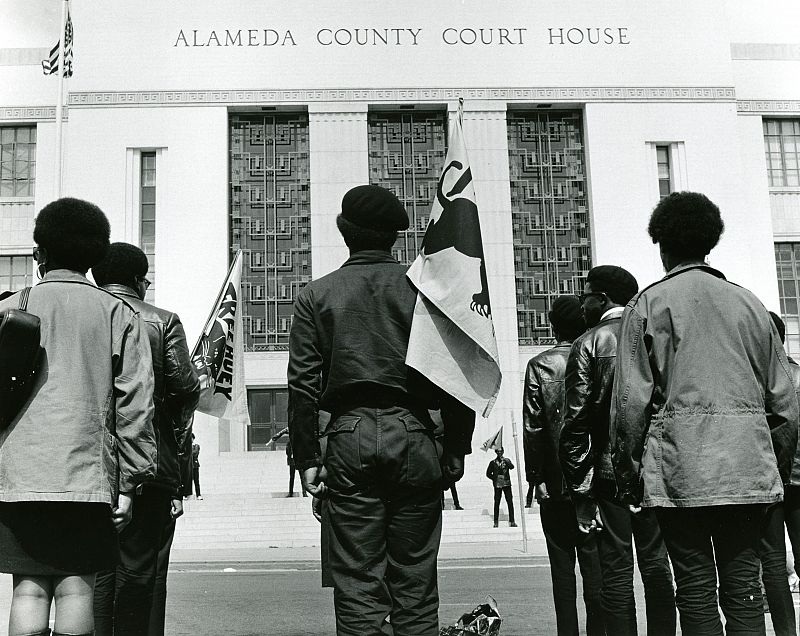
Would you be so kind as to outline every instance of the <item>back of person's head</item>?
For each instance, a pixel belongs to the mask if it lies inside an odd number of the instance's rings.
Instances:
[[[780,337],[781,342],[785,344],[785,336],[786,330],[784,322],[775,312],[769,311],[769,313],[773,323],[777,330]]]
[[[574,340],[586,330],[586,324],[582,314],[580,300],[575,296],[570,295],[568,296],[560,296],[553,301],[548,317],[555,333],[559,339]]]
[[[396,196],[390,190],[374,185],[362,185],[351,189],[343,197],[341,214],[337,216],[337,226],[351,252],[366,250],[378,250],[389,251],[395,243],[398,231],[408,229],[409,221],[405,208]]]
[[[146,275],[150,266],[146,256],[140,248],[134,245],[122,242],[115,242],[110,245],[105,257],[92,267],[92,275],[96,283],[100,286],[114,284],[123,285],[135,290],[137,283],[137,279]]]
[[[704,259],[717,244],[724,230],[724,224],[718,207],[703,194],[692,192],[677,192],[669,195],[659,202],[652,213],[648,227],[648,232],[653,242],[659,244],[662,250],[681,258]]]
[[[49,262],[64,268],[84,273],[104,257],[108,249],[110,237],[110,225],[104,213],[95,205],[87,201],[73,198],[61,198],[45,206],[36,217],[33,236],[35,243],[46,251]]]
[[[604,292],[615,304],[625,305],[638,293],[638,284],[634,276],[622,267],[611,265],[602,265],[592,268],[587,275],[586,282],[591,285],[592,292]]]

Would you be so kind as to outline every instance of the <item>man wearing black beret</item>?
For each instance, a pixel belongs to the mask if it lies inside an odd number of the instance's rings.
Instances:
[[[295,459],[305,489],[315,497],[328,497],[329,555],[338,636],[378,636],[389,613],[394,636],[438,636],[438,595],[436,562],[441,534],[441,490],[462,477],[464,455],[469,453],[475,414],[404,364],[417,293],[406,276],[406,268],[390,255],[399,231],[409,227],[407,212],[394,194],[379,186],[363,185],[346,192],[337,224],[351,255],[340,269],[305,286],[295,301],[289,346],[289,431]],[[440,410],[444,428],[442,460],[438,456],[430,410]],[[327,447],[323,461],[317,433],[318,410],[332,413],[325,431]]]
[[[638,293],[638,282],[628,271],[618,266],[604,265],[590,269],[580,300],[583,314],[589,330],[573,342],[566,367],[564,423],[559,444],[561,464],[575,507],[579,530],[585,533],[596,533],[602,580],[601,601],[607,634],[636,636],[637,628],[633,581],[633,540],[636,545],[639,569],[645,590],[648,635],[675,635],[676,615],[673,581],[666,549],[655,514],[649,510],[633,510],[618,501],[609,440],[611,402],[619,333],[624,306]]]

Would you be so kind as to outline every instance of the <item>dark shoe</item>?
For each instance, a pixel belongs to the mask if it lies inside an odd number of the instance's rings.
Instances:
[[[530,508],[533,506],[529,503],[528,502],[525,506],[525,508]]]
[[[493,525],[494,528],[497,528],[498,527],[498,523],[496,520]]]
[[[517,527],[517,525],[514,521],[510,521],[509,526],[510,527]]]
[[[460,506],[455,506],[454,510],[464,510],[464,508]]]
[[[289,498],[294,497],[294,493],[292,492],[290,493],[289,493],[284,497]]]
[[[302,493],[303,498],[304,497],[307,497],[308,496],[306,492],[305,493],[305,489]]]

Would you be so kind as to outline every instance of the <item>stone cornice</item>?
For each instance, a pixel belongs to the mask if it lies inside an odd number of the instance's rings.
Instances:
[[[637,102],[641,101],[666,102],[724,102],[736,100],[734,87],[719,86],[715,87],[550,87],[528,88],[402,88],[394,89],[308,89],[286,90],[207,90],[161,91],[81,92],[70,92],[69,105],[74,108],[89,107],[194,106],[207,105],[256,105],[282,103],[353,102],[384,103],[413,102],[447,102],[458,98],[527,103],[556,102]]]
[[[6,106],[0,108],[0,121],[42,121],[55,120],[55,106],[34,106],[30,107],[24,106]],[[64,119],[67,119],[67,107],[64,110]]]
[[[741,114],[751,114],[755,115],[774,114],[800,114],[800,100],[737,100],[737,111]]]

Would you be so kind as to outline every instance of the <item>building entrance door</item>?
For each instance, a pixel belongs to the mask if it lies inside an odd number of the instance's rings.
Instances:
[[[273,443],[272,438],[288,425],[288,388],[274,388],[272,389],[248,389],[248,402],[251,424],[248,430],[248,451],[259,451],[284,449],[288,440],[288,435],[284,435],[278,440]]]

